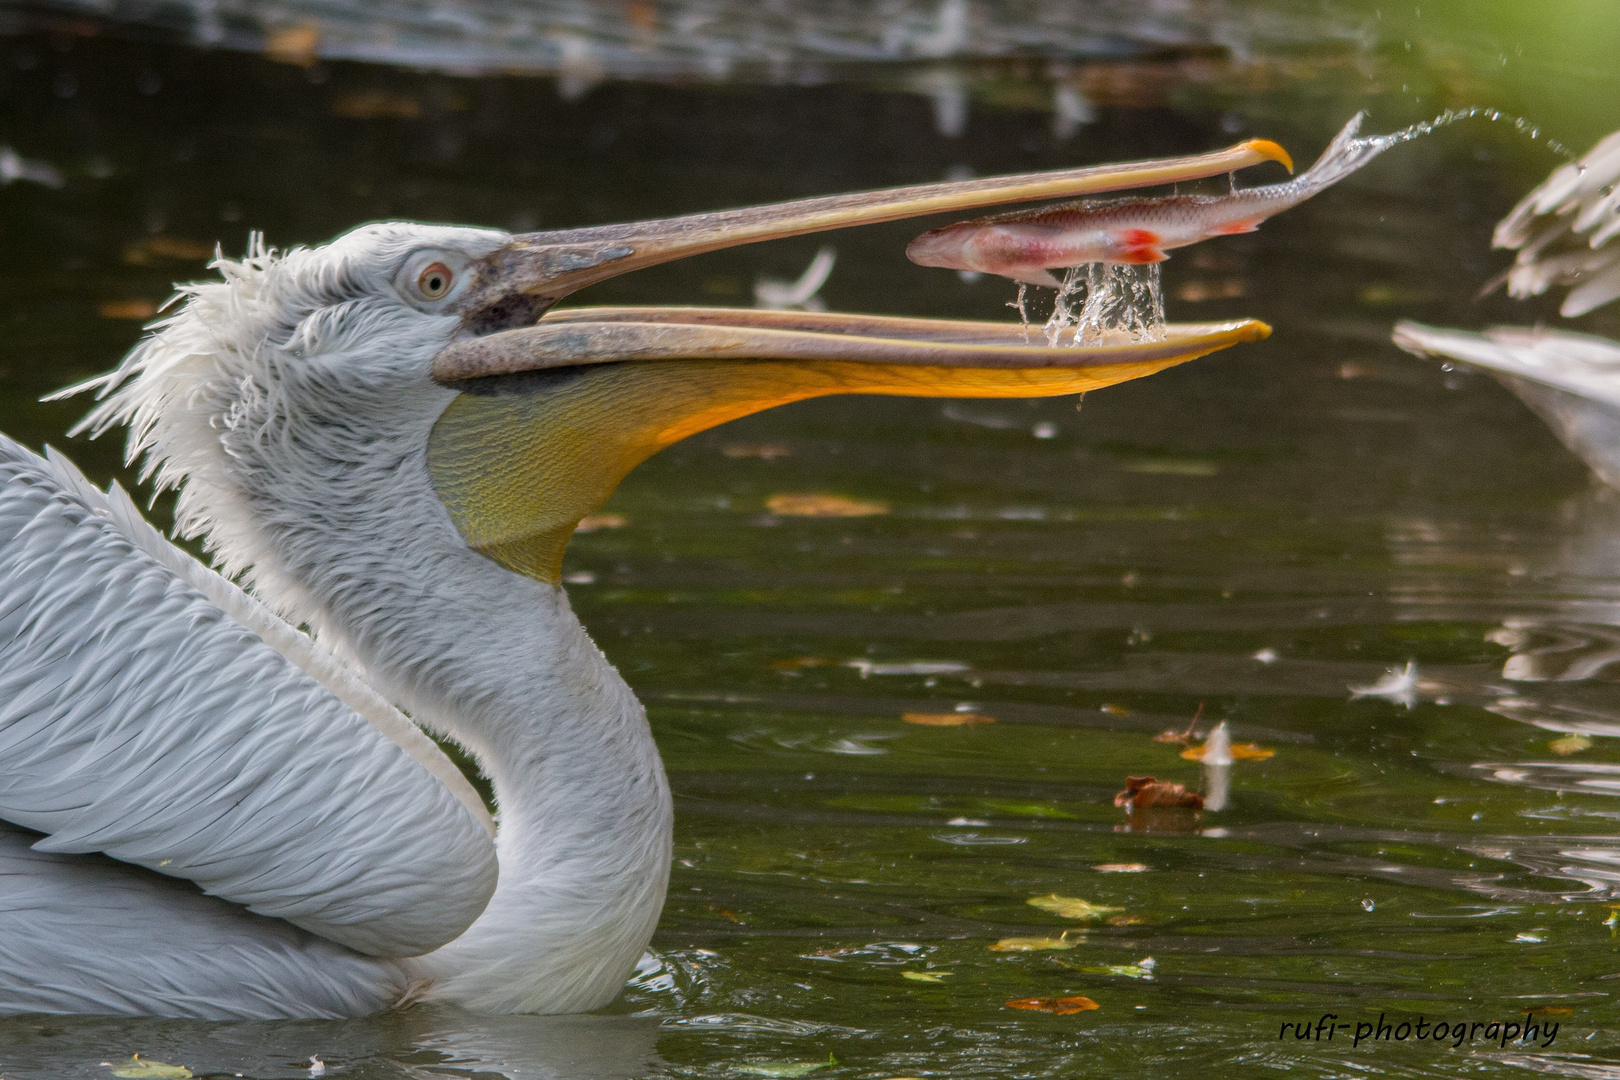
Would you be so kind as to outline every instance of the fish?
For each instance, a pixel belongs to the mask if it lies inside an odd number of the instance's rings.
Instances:
[[[1389,136],[1357,137],[1366,112],[1359,112],[1347,123],[1308,171],[1281,183],[1234,190],[1224,195],[1179,195],[1072,201],[1035,210],[1007,213],[952,224],[917,236],[906,249],[907,258],[919,265],[994,274],[1029,284],[1061,289],[1061,282],[1049,272],[1053,269],[1094,263],[1147,264],[1165,261],[1168,251],[1218,236],[1254,232],[1264,220],[1311,197],[1360,168],[1384,150],[1409,136],[1404,132]],[[1292,162],[1283,148],[1271,142],[1272,157],[1293,171]]]

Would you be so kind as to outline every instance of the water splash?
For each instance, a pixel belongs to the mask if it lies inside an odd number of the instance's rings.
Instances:
[[[1382,149],[1409,141],[1460,121],[1482,118],[1491,123],[1505,122],[1511,124],[1516,131],[1542,144],[1552,152],[1568,161],[1577,161],[1577,155],[1561,142],[1551,138],[1543,139],[1538,125],[1524,117],[1512,115],[1491,107],[1473,106],[1464,108],[1447,110],[1430,120],[1417,122],[1401,130],[1380,136],[1369,136],[1356,142]]]
[[[1042,328],[1049,346],[1055,347],[1066,337],[1070,346],[1090,344],[1122,334],[1135,341],[1153,341],[1165,338],[1165,314],[1159,264],[1136,265],[1095,263],[1067,269],[1054,303],[1053,313]]]

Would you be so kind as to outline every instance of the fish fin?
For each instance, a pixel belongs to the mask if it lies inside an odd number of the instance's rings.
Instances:
[[[1258,230],[1261,220],[1244,220],[1231,223],[1213,230],[1219,235],[1231,235],[1254,232]]]
[[[1111,261],[1116,263],[1133,265],[1157,263],[1167,260],[1168,255],[1158,247],[1150,245],[1138,245],[1120,250]]]
[[[1016,271],[1006,274],[1010,279],[1023,283],[1061,290],[1063,283],[1047,270],[1040,268],[1021,268]]]

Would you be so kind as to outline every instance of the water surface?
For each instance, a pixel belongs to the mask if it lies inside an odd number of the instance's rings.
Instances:
[[[834,398],[763,413],[675,446],[636,471],[605,509],[621,521],[576,538],[565,565],[576,609],[647,705],[677,796],[676,869],[654,950],[620,1001],[596,1018],[487,1018],[430,1008],[348,1023],[227,1024],[28,1017],[0,1021],[0,1076],[99,1077],[134,1052],[214,1076],[299,1077],[318,1054],[332,1076],[973,1078],[1144,1075],[1620,1076],[1620,838],[1620,497],[1599,486],[1518,401],[1490,380],[1408,358],[1387,343],[1397,317],[1461,326],[1554,318],[1554,308],[1473,296],[1505,259],[1488,252],[1489,227],[1557,159],[1503,126],[1459,125],[1390,152],[1347,182],[1254,233],[1175,254],[1164,270],[1171,319],[1265,318],[1274,337],[1085,399],[1003,403]],[[1494,25],[1404,37],[1355,10],[1288,48],[1132,47],[1109,57],[954,67],[954,99],[904,65],[819,81],[605,81],[565,100],[557,79],[420,72],[327,59],[303,66],[90,21],[20,20],[0,43],[0,140],[63,174],[60,189],[20,181],[0,190],[7,253],[0,360],[0,429],[35,446],[51,441],[102,481],[120,475],[118,443],[64,437],[84,405],[37,397],[114,364],[171,282],[201,275],[214,241],[239,252],[251,227],[278,244],[321,241],[360,221],[392,217],[535,228],[606,222],[907,182],[1186,152],[1265,134],[1308,160],[1357,107],[1377,132],[1470,103],[1523,111],[1579,151],[1614,124],[1592,96],[1615,79],[1573,64],[1530,79]],[[845,310],[1000,318],[1013,286],[910,266],[901,252],[922,221],[842,234],[825,301]],[[1133,823],[1112,802],[1129,774],[1200,785],[1200,767],[1154,737],[1199,709],[1274,755],[1234,766],[1230,804],[1218,813]],[[824,237],[715,254],[605,283],[580,301],[749,303],[756,276],[794,277]],[[1549,1047],[1277,1038],[1284,1023],[1503,1021],[1527,1013],[1561,1026]],[[770,512],[780,494],[830,494],[884,508],[861,518],[801,518]],[[1420,677],[1412,705],[1349,694],[1411,661]],[[1025,902],[1052,893],[1118,909],[1089,922],[1062,918]],[[1100,1007],[1068,1016],[1009,1009],[1008,1000],[1081,995]],[[1068,932],[1067,950],[994,951],[997,940]],[[921,726],[906,715],[977,714],[995,723]],[[1053,112],[1065,86],[1084,95],[1083,116]],[[1620,319],[1599,312],[1578,325],[1620,336]]]

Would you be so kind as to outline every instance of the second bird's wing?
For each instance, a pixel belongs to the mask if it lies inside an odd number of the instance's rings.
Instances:
[[[1432,327],[1404,320],[1394,328],[1394,343],[1414,354],[1444,357],[1486,370],[1510,389],[1547,423],[1559,439],[1607,483],[1620,489],[1620,343],[1594,336],[1539,328],[1496,327],[1481,333]]]
[[[197,883],[204,891],[374,956],[407,956],[427,952],[458,936],[482,911],[495,887],[496,865],[490,820],[468,783],[430,739],[314,643],[150,528],[117,486],[103,494],[56,454],[43,459],[0,435],[0,818],[47,835],[35,847],[57,853],[97,853]]]

